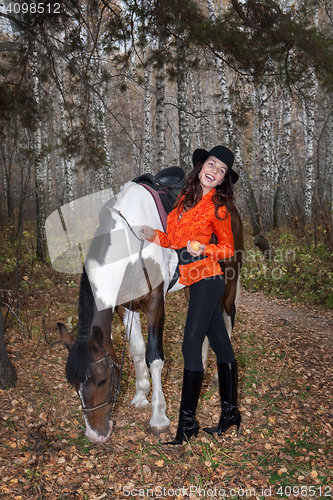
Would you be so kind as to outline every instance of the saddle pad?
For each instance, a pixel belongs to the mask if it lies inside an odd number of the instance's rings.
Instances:
[[[142,183],[137,183],[140,185],[144,187],[152,196],[155,202],[157,208],[164,232],[166,232],[167,224],[167,214],[164,208],[162,203],[158,192],[156,191],[150,186],[146,184]]]

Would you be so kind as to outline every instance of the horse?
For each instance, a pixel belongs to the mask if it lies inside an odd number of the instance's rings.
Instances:
[[[66,365],[66,377],[80,396],[86,427],[86,435],[93,443],[105,443],[109,438],[113,424],[111,416],[119,389],[119,380],[121,376],[121,365],[114,350],[111,330],[114,311],[118,314],[124,324],[129,342],[129,350],[134,362],[136,381],[136,392],[131,402],[137,407],[149,406],[148,396],[150,392],[150,373],[152,381],[152,396],[151,400],[152,414],[149,424],[149,431],[156,435],[169,430],[170,422],[166,414],[166,404],[161,385],[161,376],[164,363],[163,344],[163,333],[165,314],[165,293],[185,288],[174,278],[177,271],[178,258],[175,250],[161,247],[138,237],[139,228],[145,224],[163,231],[162,223],[153,197],[142,185],[132,182],[127,182],[113,200],[105,204],[99,215],[99,228],[89,249],[80,281],[77,336],[75,340],[62,323],[58,323],[60,336],[69,353]],[[225,290],[221,303],[231,329],[234,321],[236,296],[242,259],[243,241],[242,223],[236,208],[231,215],[236,257],[221,264],[224,269],[226,280]],[[146,315],[148,328],[147,347],[142,336],[139,311]]]

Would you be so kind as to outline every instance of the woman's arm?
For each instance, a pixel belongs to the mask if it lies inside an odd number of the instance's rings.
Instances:
[[[232,257],[234,254],[234,242],[232,230],[231,225],[231,218],[230,214],[226,211],[225,207],[221,207],[225,210],[219,209],[219,215],[222,219],[221,221],[214,216],[213,225],[213,231],[217,238],[218,242],[217,244],[211,244],[207,245],[203,253],[205,255],[209,255],[213,256],[218,260],[226,259]]]

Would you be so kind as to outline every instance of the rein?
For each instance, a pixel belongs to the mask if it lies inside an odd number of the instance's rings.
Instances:
[[[121,212],[117,209],[113,207],[109,209],[111,210],[109,211],[113,211],[122,219],[123,219],[126,224],[131,232],[135,237],[137,239],[140,241],[139,258],[141,262],[142,266],[150,293],[152,292],[152,288],[151,284],[146,267],[144,260],[142,256],[142,252],[145,240],[138,237],[137,235],[130,224]]]

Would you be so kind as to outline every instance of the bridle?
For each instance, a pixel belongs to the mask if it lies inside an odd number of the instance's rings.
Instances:
[[[110,393],[108,400],[101,404],[93,407],[88,408],[82,406],[83,412],[91,412],[97,410],[106,406],[112,402],[112,407],[109,413],[112,413],[113,409],[118,397],[120,389],[120,382],[121,378],[122,366],[115,362],[103,346],[104,353],[103,357],[91,363],[90,366],[96,365],[101,362],[105,359],[107,360],[111,371],[111,377],[114,382],[115,378],[115,368],[119,369],[119,379],[116,389],[113,384],[115,383],[111,384]]]

